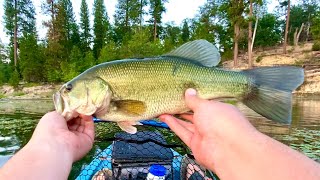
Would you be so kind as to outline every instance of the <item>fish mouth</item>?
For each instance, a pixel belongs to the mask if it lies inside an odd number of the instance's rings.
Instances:
[[[62,98],[60,93],[58,92],[56,92],[53,96],[53,100],[56,111],[60,114],[62,114],[64,110],[64,100]]]
[[[53,95],[53,97],[54,105],[57,112],[60,114],[68,121],[74,118],[80,116],[78,115],[80,114],[75,111],[71,111],[69,107],[67,102],[66,102],[65,98],[63,98],[59,92],[58,92]]]

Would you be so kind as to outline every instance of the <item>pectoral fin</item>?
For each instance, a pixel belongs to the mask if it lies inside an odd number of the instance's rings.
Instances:
[[[136,115],[134,116],[141,115],[146,112],[146,106],[144,102],[135,100],[121,100],[117,101],[114,101],[113,104],[116,107],[117,111],[131,115]]]
[[[135,134],[137,132],[137,128],[133,126],[136,125],[136,122],[132,121],[122,121],[117,123],[118,125],[122,130],[128,132],[126,133]]]

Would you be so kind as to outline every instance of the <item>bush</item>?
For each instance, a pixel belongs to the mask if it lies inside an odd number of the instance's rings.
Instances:
[[[6,98],[6,96],[4,94],[0,93],[0,99]]]
[[[256,62],[259,63],[263,58],[263,56],[261,55],[256,58]]]
[[[312,47],[312,51],[320,51],[320,41],[316,41],[313,45]]]
[[[15,70],[12,74],[11,78],[9,80],[9,84],[15,88],[18,87],[20,78],[20,76],[17,70]]]

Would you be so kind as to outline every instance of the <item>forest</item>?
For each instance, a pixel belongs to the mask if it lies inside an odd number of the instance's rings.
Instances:
[[[163,15],[166,11],[165,4],[172,0],[118,0],[114,15],[114,22],[111,23],[103,0],[94,0],[93,9],[89,9],[87,0],[81,0],[80,21],[76,21],[71,0],[42,0],[41,13],[51,18],[41,23],[47,28],[46,39],[39,39],[37,32],[35,7],[32,0],[4,0],[4,16],[0,17],[6,33],[10,40],[10,44],[4,44],[0,39],[0,84],[8,83],[13,86],[18,86],[19,82],[31,82],[35,83],[48,82],[66,82],[88,68],[100,63],[120,59],[149,57],[161,55],[177,47],[186,42],[197,39],[205,39],[217,46],[221,53],[222,61],[234,59],[234,65],[237,66],[239,53],[248,53],[248,62],[252,67],[252,50],[261,49],[283,45],[283,53],[287,53],[286,44],[298,46],[301,42],[314,41],[313,50],[320,50],[320,9],[319,0],[299,0],[294,4],[288,0],[207,0],[205,4],[199,8],[198,14],[194,18],[186,19],[180,24],[162,22]],[[267,5],[276,1],[280,4],[273,10],[268,9]],[[89,19],[93,14],[93,22]]]

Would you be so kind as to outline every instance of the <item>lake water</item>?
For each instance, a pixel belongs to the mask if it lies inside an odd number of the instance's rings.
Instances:
[[[311,158],[320,161],[320,96],[295,96],[293,103],[293,121],[291,126],[283,125],[275,123],[264,118],[257,114],[247,107],[240,103],[236,104],[239,109],[248,117],[253,125],[262,132],[302,152]],[[54,109],[53,104],[51,100],[0,100],[0,166],[6,161],[4,160],[16,152],[27,143],[38,121],[45,113]],[[114,124],[108,123],[101,124],[96,125],[96,140],[93,150],[83,159],[75,164],[69,179],[74,179],[81,169],[82,166],[90,161],[98,149],[102,149],[108,146],[111,142],[105,140],[114,136],[114,133],[121,131]],[[182,142],[173,134],[167,130],[159,130],[165,135],[168,142],[176,144]],[[181,153],[185,152],[185,149],[177,149],[177,151]]]

